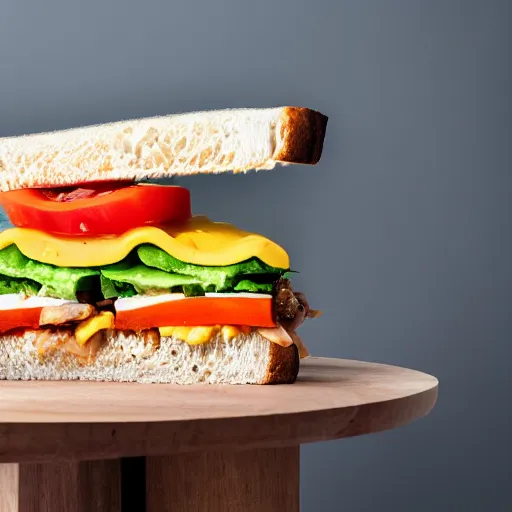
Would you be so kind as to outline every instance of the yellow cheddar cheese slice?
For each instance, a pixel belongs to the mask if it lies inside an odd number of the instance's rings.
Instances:
[[[75,337],[78,344],[82,346],[99,331],[107,329],[113,329],[115,326],[115,321],[113,313],[109,311],[102,311],[96,316],[87,319],[78,324],[75,330]]]
[[[196,216],[186,223],[159,227],[145,226],[131,230],[120,236],[102,237],[58,237],[38,230],[22,228],[12,228],[0,233],[0,250],[14,243],[25,256],[44,263],[66,267],[90,267],[108,265],[122,260],[136,247],[142,244],[153,244],[179,260],[193,264],[208,266],[221,266],[239,263],[252,257],[256,257],[272,267],[289,269],[289,257],[284,249],[272,241],[260,235],[243,231],[228,223],[213,222],[203,216]]]

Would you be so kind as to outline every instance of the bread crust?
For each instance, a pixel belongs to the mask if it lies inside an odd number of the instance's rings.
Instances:
[[[308,108],[291,106],[265,109],[237,109],[201,112],[132,120],[47,133],[0,139],[0,190],[5,191],[26,188],[48,188],[77,185],[89,182],[156,179],[187,175],[274,169],[277,163],[317,164],[321,156],[328,117]]]
[[[303,107],[285,107],[283,114],[283,122],[280,128],[280,136],[283,141],[282,147],[276,153],[274,157],[276,161],[292,163],[315,165],[321,158],[328,119],[327,117],[319,112]]]
[[[269,361],[266,376],[262,384],[293,384],[296,380],[298,374],[300,363],[299,354],[296,345],[292,345],[289,347],[283,347],[271,342]]]

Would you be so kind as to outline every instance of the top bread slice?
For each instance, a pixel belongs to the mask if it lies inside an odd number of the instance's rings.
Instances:
[[[0,191],[6,191],[25,188],[46,188],[77,185],[82,183],[117,180],[135,180],[154,179],[203,173],[242,172],[254,169],[272,169],[277,163],[316,164],[321,156],[327,121],[327,117],[316,111],[300,107],[281,107],[262,109],[235,109],[199,112],[133,120],[47,133],[5,138],[0,138]]]

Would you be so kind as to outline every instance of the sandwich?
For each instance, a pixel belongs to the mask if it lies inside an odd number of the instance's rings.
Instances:
[[[297,330],[306,319],[320,316],[321,312],[310,307],[305,295],[292,289],[294,269],[285,250],[274,241],[226,222],[217,222],[204,215],[193,215],[189,190],[176,184],[160,184],[159,180],[203,173],[242,172],[273,169],[277,164],[316,165],[321,157],[328,118],[319,112],[300,107],[208,111],[134,120],[47,133],[0,139],[0,204],[13,226],[0,233],[0,379],[131,381],[149,383],[283,384],[295,382],[301,359],[309,354]]]

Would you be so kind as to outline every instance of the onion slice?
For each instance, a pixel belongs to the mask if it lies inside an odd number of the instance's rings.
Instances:
[[[278,325],[277,327],[273,328],[259,328],[257,331],[261,336],[265,338],[269,341],[277,344],[283,347],[288,347],[293,344],[293,340],[288,333],[282,326]]]

